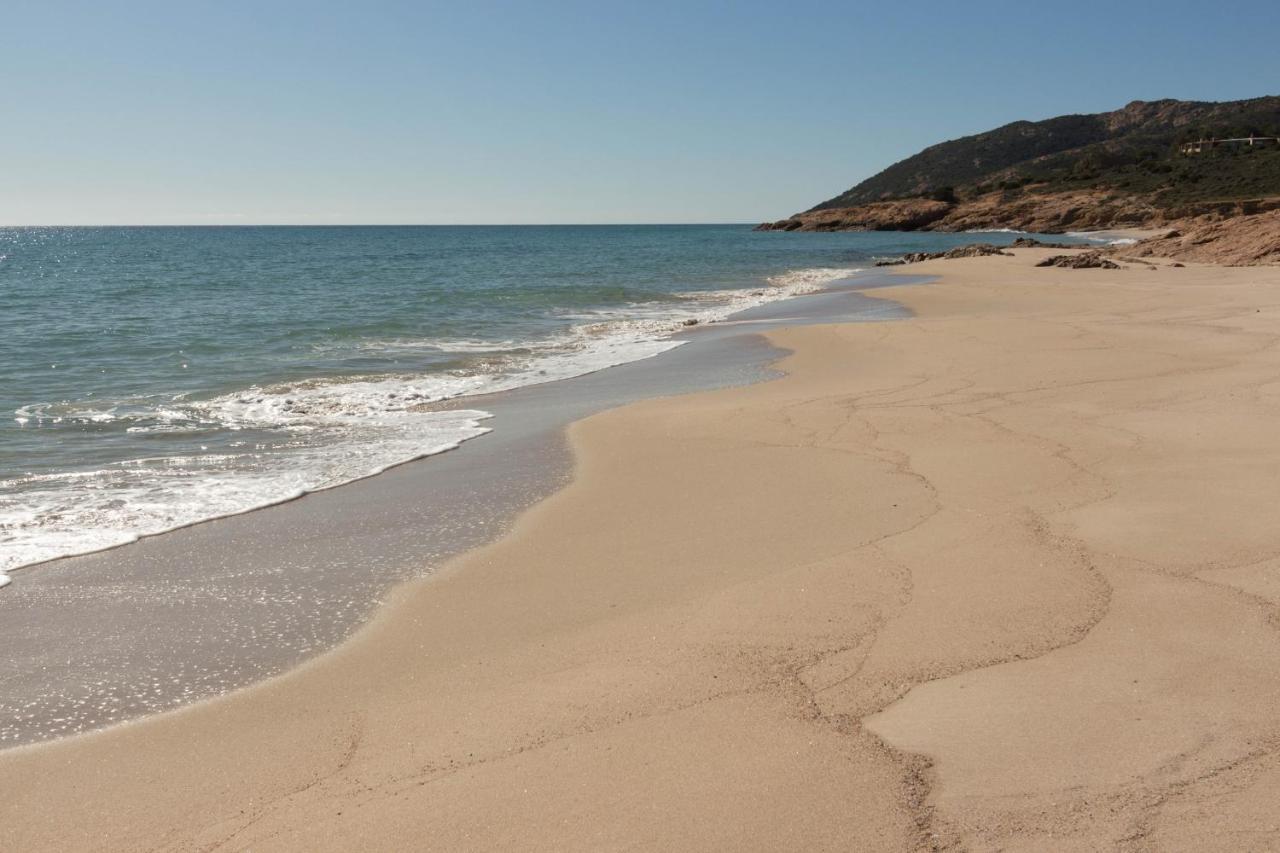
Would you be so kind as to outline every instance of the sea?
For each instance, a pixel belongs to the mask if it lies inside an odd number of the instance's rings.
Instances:
[[[0,585],[20,581],[24,567],[112,547],[200,521],[244,512],[369,476],[406,461],[438,454],[485,435],[493,426],[490,411],[466,398],[583,375],[681,346],[677,333],[764,303],[811,293],[906,252],[938,250],[979,240],[1006,244],[1019,234],[833,233],[758,233],[743,225],[646,226],[340,227],[0,227]]]

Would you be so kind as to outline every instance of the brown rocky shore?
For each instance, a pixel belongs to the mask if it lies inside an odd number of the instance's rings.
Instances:
[[[1262,213],[1225,219],[1212,216],[1202,216],[1174,223],[1175,227],[1163,234],[1143,241],[1125,249],[1125,254],[1138,257],[1158,257],[1226,265],[1247,265],[1280,264],[1280,208]]]
[[[955,202],[919,199],[876,202],[856,207],[816,210],[756,227],[764,231],[845,231],[918,230],[954,232],[989,229],[1010,229],[1042,233],[1121,229],[1145,229],[1158,232],[1135,244],[1112,249],[1110,253],[1135,258],[1159,257],[1174,260],[1231,265],[1280,264],[1280,198],[1202,204],[1163,210],[1138,197],[1117,200],[1096,192],[1025,196],[1009,204],[1000,204],[996,192],[971,201]],[[989,252],[977,251],[982,244],[941,253],[904,257],[903,262],[999,253],[993,246]]]
[[[1217,222],[1280,210],[1280,198],[1222,202],[1205,202],[1169,208],[1159,206],[1143,195],[1118,195],[1101,189],[1050,193],[997,191],[955,202],[921,198],[881,201],[850,207],[813,210],[778,221],[757,226],[760,231],[842,231],[919,230],[953,232],[988,229],[1011,229],[1042,233],[1119,228],[1164,228],[1193,219]]]

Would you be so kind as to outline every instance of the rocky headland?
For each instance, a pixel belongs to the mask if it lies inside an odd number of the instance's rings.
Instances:
[[[1275,219],[1280,212],[1280,95],[1218,103],[1169,100],[1131,103],[1113,112],[1017,122],[980,134],[937,144],[901,161],[807,211],[757,227],[762,231],[977,231],[1009,229],[1040,233],[1125,229],[1171,229],[1178,234],[1145,244],[1135,251],[1143,255],[1228,263],[1275,263],[1280,258]]]
[[[1191,220],[1220,221],[1280,210],[1280,197],[1219,202],[1190,203],[1168,208],[1161,207],[1154,198],[1092,190],[1048,193],[1021,193],[993,192],[965,200],[950,202],[928,199],[908,199],[867,203],[856,207],[815,209],[778,221],[757,226],[760,231],[931,231],[954,232],[1008,229],[1045,234],[1123,228],[1150,228],[1173,227]]]

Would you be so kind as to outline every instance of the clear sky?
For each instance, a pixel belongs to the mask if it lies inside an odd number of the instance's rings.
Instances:
[[[467,2],[86,2],[3,0],[0,75],[0,224],[724,222],[778,218],[811,206],[929,144],[1022,119],[1116,108],[1133,99],[1225,100],[1280,93],[1280,2],[846,2]]]

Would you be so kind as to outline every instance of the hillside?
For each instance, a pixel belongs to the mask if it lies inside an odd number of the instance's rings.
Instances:
[[[782,230],[906,229],[961,230],[974,227],[1020,227],[1015,219],[1048,225],[1048,229],[1156,223],[1204,212],[1206,206],[1280,196],[1280,143],[1222,144],[1185,154],[1182,145],[1197,140],[1255,136],[1280,138],[1280,95],[1233,102],[1137,101],[1110,113],[1062,116],[1037,122],[1019,121],[987,132],[937,144],[899,162],[803,214],[763,227]],[[910,212],[903,219],[894,219],[894,208]],[[1038,214],[1041,207],[1057,211],[1047,216]]]

